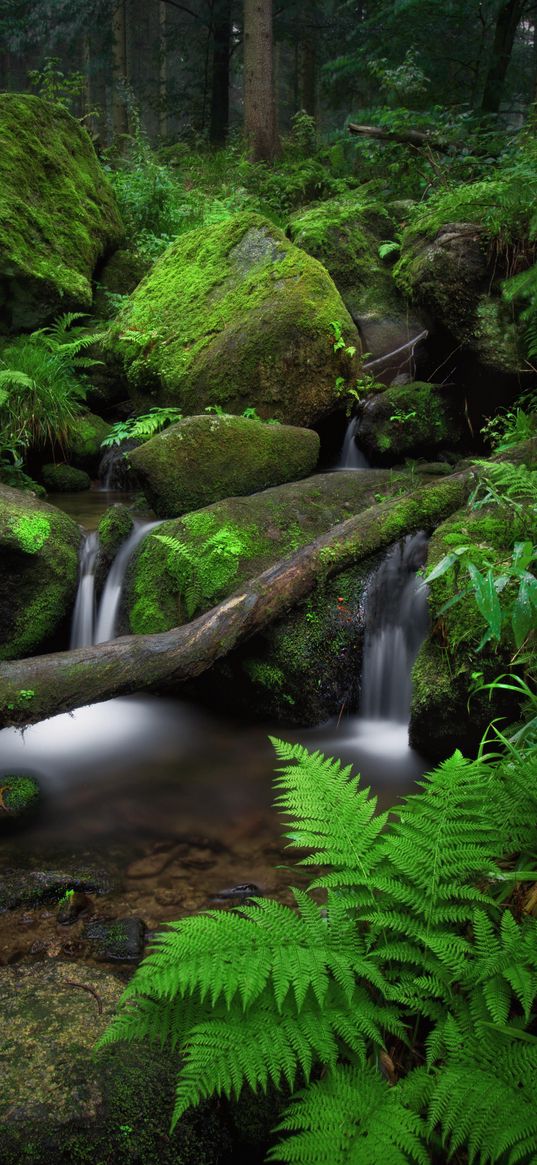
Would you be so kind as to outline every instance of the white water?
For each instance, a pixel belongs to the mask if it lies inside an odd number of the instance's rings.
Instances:
[[[358,427],[358,417],[352,417],[349,421],[346,430],[339,461],[336,468],[341,469],[349,469],[356,470],[369,468],[369,464],[365,456],[359,448],[356,442],[356,438]]]
[[[130,536],[120,548],[113,562],[105,584],[99,606],[93,643],[97,644],[109,641],[115,637],[123,585],[128,564],[135,549],[147,534],[162,523],[157,521],[150,523],[136,523]]]
[[[95,572],[99,549],[98,537],[95,531],[87,535],[82,550],[80,564],[80,578],[73,617],[70,644],[71,649],[109,641],[116,636],[121,596],[127,567],[133,552],[145,536],[161,522],[144,523],[136,522],[133,531],[120,548],[111,566],[97,610],[95,600]]]
[[[86,536],[80,558],[79,575],[79,582],[72,622],[70,644],[71,649],[93,644],[95,613],[95,576],[96,564],[99,547],[97,534],[93,532]]]
[[[371,753],[394,755],[408,749],[408,729],[412,691],[411,680],[412,667],[429,625],[426,585],[418,571],[426,562],[427,540],[424,532],[406,537],[391,550],[378,569],[369,586],[365,597],[366,617],[360,713],[356,726],[361,748]]]

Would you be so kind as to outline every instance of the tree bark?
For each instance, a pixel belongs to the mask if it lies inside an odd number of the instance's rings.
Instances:
[[[274,92],[273,38],[272,29],[272,0],[244,0],[244,101],[245,135],[249,145],[251,160],[272,162],[279,151]]]
[[[490,61],[485,81],[481,109],[483,113],[498,114],[503,96],[505,80],[519,23],[526,4],[526,0],[504,0],[498,12]]]
[[[127,59],[127,43],[126,0],[119,0],[113,12],[113,93],[112,122],[113,134],[116,139],[128,133],[128,114],[124,88],[128,80]]]
[[[231,44],[231,0],[216,0],[214,13],[211,102],[209,135],[211,144],[217,147],[223,147],[226,141],[229,123],[230,52]]]
[[[425,132],[412,129],[395,132],[384,127],[361,125],[350,123],[347,128],[351,134],[366,136],[388,141],[394,141],[404,144],[409,144],[418,148],[425,147],[444,153],[448,147],[448,143],[436,138]]]
[[[299,551],[249,581],[240,590],[213,609],[182,627],[154,635],[128,636],[102,645],[3,663],[0,670],[0,724],[27,724],[91,703],[138,691],[172,686],[199,675],[243,640],[259,631],[307,595],[321,579],[337,574],[351,565],[388,546],[404,534],[435,525],[464,504],[474,479],[472,469],[421,487],[404,496],[371,507],[336,526]]]

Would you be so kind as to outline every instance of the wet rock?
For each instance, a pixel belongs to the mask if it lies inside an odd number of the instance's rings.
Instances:
[[[69,926],[75,923],[81,914],[92,909],[92,904],[91,900],[84,892],[72,890],[68,890],[64,896],[60,901],[56,916],[57,921],[60,925]]]
[[[91,479],[85,471],[64,463],[52,464],[43,465],[41,473],[45,487],[50,492],[80,492],[89,489],[91,485]]]
[[[0,1063],[2,1067],[2,1089],[0,1095],[0,1137],[2,1165],[121,1165],[221,1165],[230,1158],[230,1137],[217,1105],[203,1105],[183,1117],[173,1134],[169,1133],[177,1067],[176,1059],[148,1044],[114,1047],[94,1056],[93,1047],[112,1017],[125,983],[109,970],[48,961],[37,965],[0,969]]]
[[[123,919],[107,920],[95,919],[84,928],[83,937],[90,943],[92,956],[99,961],[130,963],[138,962],[143,954],[146,926],[142,919],[135,916]]]
[[[139,482],[133,467],[124,455],[140,446],[140,441],[132,438],[122,441],[117,445],[110,446],[101,452],[100,460],[98,466],[98,477],[107,489],[117,491],[126,491],[138,488]]]
[[[117,886],[117,880],[105,870],[86,866],[79,866],[72,869],[33,869],[9,868],[1,870],[0,883],[0,912],[26,906],[32,906],[50,899],[61,899],[69,889],[80,891],[91,892],[101,895],[111,893]]]
[[[7,774],[9,775],[0,775],[0,825],[4,822],[11,819],[20,819],[32,814],[37,808],[40,797],[40,789],[38,781],[33,776],[25,775]]]
[[[464,438],[463,401],[458,402],[452,391],[424,382],[413,382],[404,386],[391,387],[367,398],[359,421],[358,436],[359,443],[368,457],[382,464],[394,464],[406,458],[429,454],[449,444],[462,443]]]

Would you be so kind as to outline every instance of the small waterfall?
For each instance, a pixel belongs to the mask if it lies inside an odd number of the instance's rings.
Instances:
[[[95,619],[95,575],[97,558],[99,547],[97,532],[87,534],[82,546],[79,570],[79,582],[73,615],[70,642],[70,648],[86,646],[93,643]]]
[[[369,468],[369,463],[356,443],[356,437],[359,419],[358,417],[352,417],[348,422],[342,447],[340,458],[336,468],[339,469],[349,469],[356,470]]]
[[[423,531],[406,537],[391,550],[378,569],[369,586],[365,597],[366,611],[366,628],[362,677],[362,694],[360,717],[367,721],[387,721],[407,730],[410,714],[411,690],[411,669],[429,625],[426,585],[416,572],[425,564],[427,552],[427,539]]]
[[[136,523],[132,532],[120,548],[113,562],[103,590],[99,606],[93,643],[98,644],[111,640],[115,637],[122,590],[126,572],[131,556],[138,545],[149,532],[162,523],[156,521],[149,523]]]

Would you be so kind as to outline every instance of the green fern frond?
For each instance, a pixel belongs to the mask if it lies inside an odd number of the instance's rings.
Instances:
[[[293,1136],[276,1145],[269,1153],[268,1160],[293,1163],[297,1165],[407,1165],[411,1163],[429,1165],[430,1157],[425,1145],[427,1128],[422,1118],[405,1105],[400,1086],[390,1087],[378,1071],[367,1065],[360,1068],[335,1066],[322,1081],[313,1084],[293,1101],[277,1128],[278,1132],[291,1132]]]

